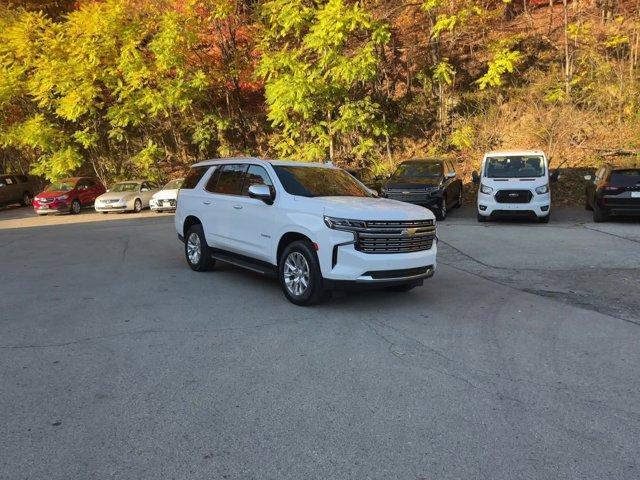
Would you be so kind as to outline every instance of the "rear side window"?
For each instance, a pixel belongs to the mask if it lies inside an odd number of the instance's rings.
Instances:
[[[23,175],[17,175],[16,177],[20,183],[27,183],[29,180],[27,176]]]
[[[208,170],[211,167],[207,166],[199,166],[197,167],[192,167],[189,171],[182,185],[181,189],[194,189],[199,182],[203,176]]]
[[[627,186],[635,186],[640,184],[640,169],[627,169],[625,170],[616,170],[611,172],[610,183],[614,185]]]

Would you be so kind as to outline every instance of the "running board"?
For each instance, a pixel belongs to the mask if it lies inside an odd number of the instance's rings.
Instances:
[[[269,263],[258,260],[238,254],[222,250],[214,249],[211,255],[213,259],[221,261],[270,277],[277,278],[277,267]]]

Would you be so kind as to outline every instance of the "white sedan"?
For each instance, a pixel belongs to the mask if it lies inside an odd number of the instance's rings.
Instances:
[[[170,211],[175,211],[178,192],[184,179],[176,179],[169,182],[159,191],[153,195],[150,201],[150,209],[157,212]]]
[[[104,194],[98,197],[95,201],[95,210],[102,213],[117,212],[127,212],[125,211],[139,212],[144,208],[148,207],[152,196],[159,190],[152,182],[143,180],[136,180],[117,183],[113,186]]]

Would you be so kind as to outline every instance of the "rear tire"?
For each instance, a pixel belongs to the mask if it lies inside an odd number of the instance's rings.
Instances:
[[[32,204],[32,197],[30,193],[28,192],[24,192],[22,197],[21,204],[24,207],[31,206]]]
[[[140,199],[136,199],[134,203],[134,213],[138,213],[141,212],[142,208],[142,203]]]
[[[455,207],[456,208],[460,208],[462,207],[463,199],[463,191],[461,186]]]
[[[292,303],[299,306],[310,306],[318,303],[328,296],[324,289],[323,280],[317,255],[310,241],[300,240],[286,246],[279,260],[278,275],[283,292],[286,298]]]
[[[600,207],[597,203],[597,201],[594,201],[593,216],[593,218],[594,222],[599,223],[606,222],[609,218],[609,216],[607,212]]]
[[[588,196],[585,195],[585,197],[584,206],[586,211],[592,211],[593,209],[589,202]]]
[[[191,269],[198,272],[203,272],[212,270],[215,265],[215,261],[212,257],[210,247],[207,245],[202,226],[201,224],[197,224],[190,227],[185,236],[184,246],[185,250],[185,257]]]

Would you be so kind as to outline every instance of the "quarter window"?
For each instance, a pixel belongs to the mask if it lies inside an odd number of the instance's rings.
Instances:
[[[263,184],[268,186],[273,189],[273,184],[267,172],[263,167],[256,165],[250,165],[247,171],[244,181],[242,191],[242,195],[248,196],[248,190],[251,185],[259,184]]]
[[[180,189],[194,189],[200,181],[204,174],[209,170],[210,166],[197,166],[190,169]]]
[[[216,193],[234,195],[240,195],[242,192],[242,188],[244,177],[248,167],[246,164],[229,164],[221,167],[220,170],[215,187],[208,190]]]

